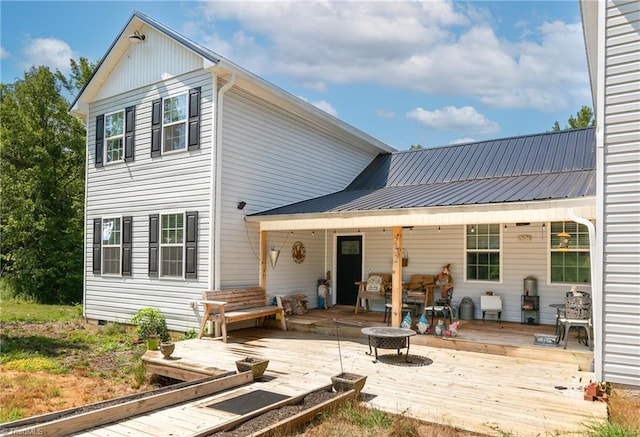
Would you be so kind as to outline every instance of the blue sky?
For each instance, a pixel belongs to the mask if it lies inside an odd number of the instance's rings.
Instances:
[[[401,151],[416,143],[426,147],[549,131],[556,120],[562,125],[584,105],[592,106],[578,1],[518,1],[428,2],[356,1],[326,2],[298,1],[226,2],[124,1],[1,1],[0,6],[1,27],[0,54],[2,83],[12,83],[33,65],[45,65],[68,72],[69,58],[85,57],[94,62],[102,57],[135,10],[140,11],[289,92],[317,106]]]

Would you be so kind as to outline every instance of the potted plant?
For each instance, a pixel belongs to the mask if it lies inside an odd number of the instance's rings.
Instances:
[[[261,377],[264,373],[268,365],[269,360],[261,358],[247,357],[243,359],[235,361],[238,372],[251,371],[254,379]]]
[[[341,373],[331,377],[333,389],[337,392],[347,391],[353,389],[356,393],[356,397],[359,395],[366,382],[367,376],[360,375],[354,373],[344,372],[341,352],[339,330],[339,328],[336,324],[336,332],[338,343],[338,347],[340,362]]]
[[[165,318],[161,313],[159,309],[149,307],[145,307],[138,310],[131,319],[131,323],[136,325],[136,331],[140,340],[146,341],[148,350],[157,350],[159,342],[165,343],[170,341],[170,337]]]

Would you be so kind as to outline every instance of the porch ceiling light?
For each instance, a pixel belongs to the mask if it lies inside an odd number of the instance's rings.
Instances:
[[[571,235],[564,231],[562,232],[561,232],[556,235],[559,239],[559,241],[558,250],[564,252],[569,251],[569,244]]]

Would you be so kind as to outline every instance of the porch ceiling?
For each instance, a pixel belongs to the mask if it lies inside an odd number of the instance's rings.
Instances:
[[[247,222],[260,223],[260,231],[326,229],[369,228],[400,226],[424,226],[453,225],[485,223],[500,223],[566,221],[572,220],[567,212],[571,207],[576,215],[593,220],[596,216],[595,195],[578,199],[569,199],[533,202],[518,202],[503,204],[491,204],[422,208],[411,208],[380,210],[326,212],[320,213],[246,216]]]

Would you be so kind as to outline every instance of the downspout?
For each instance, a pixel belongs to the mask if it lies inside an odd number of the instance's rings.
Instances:
[[[596,232],[595,227],[591,221],[578,216],[574,213],[573,208],[568,208],[567,212],[571,220],[587,227],[589,234],[590,258],[591,294],[592,316],[594,337],[592,341],[594,345],[594,366],[598,361],[597,357],[601,357],[602,349],[602,310],[603,302],[601,285],[598,281],[599,275],[597,269],[597,265],[602,265],[600,261],[600,256],[596,251]]]
[[[220,278],[220,254],[221,250],[220,245],[221,231],[220,227],[221,215],[221,190],[222,148],[223,108],[224,94],[235,84],[236,76],[232,74],[230,80],[217,91],[216,102],[216,107],[214,111],[215,123],[215,130],[214,148],[211,158],[211,170],[212,174],[210,191],[211,195],[210,227],[209,272],[208,286],[210,290],[219,289],[221,281]],[[214,89],[217,88],[217,78],[220,77],[216,74],[216,81]]]

